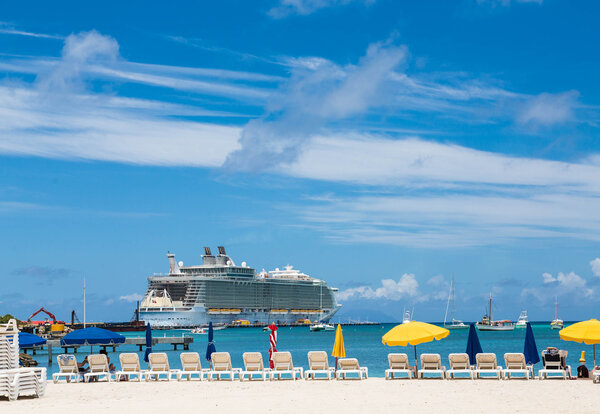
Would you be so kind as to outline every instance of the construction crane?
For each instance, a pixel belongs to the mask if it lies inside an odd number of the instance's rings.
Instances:
[[[31,322],[31,319],[41,312],[43,312],[49,316],[52,320],[53,324],[57,323],[56,317],[50,312],[44,308],[42,306],[40,309],[35,312],[29,317],[27,321],[28,323]]]

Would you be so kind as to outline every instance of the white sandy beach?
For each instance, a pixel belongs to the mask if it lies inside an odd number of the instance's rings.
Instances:
[[[454,413],[475,412],[504,413],[526,412],[553,413],[600,413],[600,385],[586,380],[507,381],[485,380],[442,381],[438,380],[387,381],[378,377],[362,381],[333,381],[227,382],[196,382],[129,383],[48,384],[46,395],[39,399],[31,398],[10,402],[0,399],[0,412],[4,414],[38,412],[49,414],[71,412],[82,412],[88,414],[103,412],[132,413],[182,413],[199,412],[222,413],[306,413],[423,412]]]

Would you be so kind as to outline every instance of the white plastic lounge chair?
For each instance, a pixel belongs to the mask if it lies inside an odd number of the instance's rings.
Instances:
[[[433,378],[445,379],[445,368],[441,362],[441,356],[438,354],[421,354],[420,359],[421,369],[418,370],[418,378],[429,378],[424,375],[427,374],[436,374],[436,377],[428,377]]]
[[[203,369],[201,365],[201,361],[200,356],[197,352],[185,352],[180,354],[180,358],[182,367],[177,376],[177,380],[182,380],[184,377],[188,380],[192,380],[194,375],[197,375],[199,380],[201,381],[206,378],[208,378],[209,369]]]
[[[88,355],[87,359],[89,367],[89,371],[84,374],[84,379],[87,383],[92,377],[96,377],[98,381],[103,376],[108,382],[112,382],[112,375],[109,369],[108,360],[106,355],[102,354],[92,354]]]
[[[247,376],[248,380],[259,379],[266,380],[271,370],[264,367],[262,354],[259,352],[244,352],[243,355],[244,366],[244,370],[239,373],[239,377],[240,381],[244,380],[245,376]]]
[[[46,384],[46,368],[18,368],[16,369],[0,370],[0,396],[6,396],[11,400],[15,400],[20,396],[25,396],[27,395],[40,397],[44,395]]]
[[[308,351],[308,359],[309,369],[304,372],[305,376],[305,379],[321,379],[330,380],[334,377],[335,373],[335,367],[329,367],[328,360],[328,354],[324,351]],[[326,376],[317,376],[322,374]]]
[[[522,353],[504,353],[504,359],[506,368],[504,370],[504,378],[507,379],[519,378],[520,379],[530,379],[533,375],[533,366],[527,366],[524,354]],[[513,374],[523,374],[523,376],[514,377]]]
[[[358,360],[355,358],[342,358],[338,360],[339,368],[336,374],[336,378],[339,380],[356,379],[360,380],[368,378],[368,367],[360,367]],[[348,377],[348,374],[357,374],[357,377]]]
[[[563,362],[567,355],[567,352],[561,350],[555,353],[551,353],[545,349],[542,353],[542,357],[544,368],[539,370],[539,379],[559,378],[568,379],[571,375],[571,367],[563,364]],[[553,375],[558,374],[560,375]]]
[[[52,377],[54,383],[58,383],[62,377],[68,382],[74,381],[78,383],[80,377],[76,358],[74,355],[62,354],[57,356],[57,360],[59,369],[59,372],[53,374]]]
[[[495,353],[480,353],[476,355],[476,372],[477,378],[481,379],[492,378],[502,379],[502,367],[497,365],[497,361]],[[493,374],[490,376],[486,375],[488,374]],[[482,374],[486,374],[483,377]]]
[[[146,371],[141,371],[139,358],[137,353],[123,353],[119,355],[121,370],[115,373],[116,379],[118,382],[125,376],[129,381],[133,377],[137,378],[140,383],[143,378]]]
[[[446,375],[448,379],[455,379],[459,378],[474,379],[474,372],[471,368],[468,354],[464,353],[451,353],[448,357],[450,369],[446,370]],[[457,377],[456,374],[468,374],[465,376]]]
[[[274,366],[270,373],[271,377],[271,380],[276,379],[280,380],[285,379],[283,376],[285,374],[289,374],[292,380],[302,379],[303,375],[303,369],[300,367],[294,367],[292,359],[291,353],[287,351],[277,352],[272,353],[272,358]]]
[[[208,373],[209,380],[213,380],[213,376],[216,376],[217,380],[221,380],[223,374],[228,374],[229,380],[233,381],[237,375],[241,372],[241,368],[232,368],[231,360],[229,352],[213,352],[211,355],[211,369]]]
[[[153,353],[148,354],[149,363],[148,361],[148,369],[145,373],[146,381],[153,379],[157,381],[164,377],[168,381],[170,381],[173,375],[178,376],[180,370],[176,369],[170,369],[168,358],[166,353]]]
[[[385,379],[412,379],[412,371],[410,370],[408,356],[404,353],[390,353],[388,355],[389,369],[385,370]],[[407,374],[400,376],[396,376],[396,374]]]

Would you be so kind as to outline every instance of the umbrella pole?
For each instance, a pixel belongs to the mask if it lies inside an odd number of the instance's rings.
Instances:
[[[593,353],[594,365],[594,369],[596,365],[596,359],[595,348],[595,344],[593,344]]]
[[[415,377],[416,379],[418,374],[417,363],[417,347],[418,346],[414,345],[414,349],[415,365]]]
[[[338,357],[335,357],[335,371],[333,372],[337,373]]]

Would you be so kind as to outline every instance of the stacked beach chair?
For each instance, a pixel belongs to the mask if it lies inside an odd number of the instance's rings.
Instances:
[[[6,397],[10,400],[16,400],[19,396],[26,395],[34,395],[38,397],[43,396],[46,385],[46,368],[19,368],[19,353],[18,330],[16,320],[12,319],[6,324],[0,324],[0,396]]]

